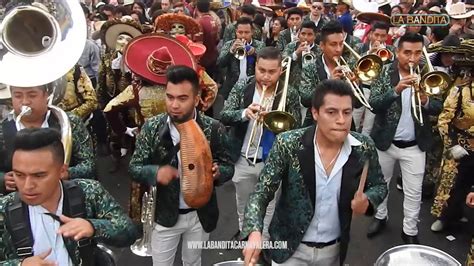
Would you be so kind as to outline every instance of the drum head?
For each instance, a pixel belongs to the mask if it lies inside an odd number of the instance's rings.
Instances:
[[[462,266],[458,261],[448,254],[442,251],[432,247],[420,245],[400,245],[392,248],[384,252],[377,260],[375,264],[377,266],[413,265],[424,266],[432,265],[457,266]]]

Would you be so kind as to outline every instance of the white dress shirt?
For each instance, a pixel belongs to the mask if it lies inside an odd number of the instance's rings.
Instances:
[[[405,141],[412,141],[416,139],[415,132],[415,126],[414,121],[412,116],[411,103],[411,89],[407,88],[402,91],[401,96],[402,110],[398,124],[395,133],[394,140]],[[400,80],[402,77],[400,74]]]
[[[48,120],[50,116],[51,112],[49,109],[46,114],[45,119],[42,124],[41,127],[42,128],[49,128],[49,125]],[[7,119],[10,121],[13,120],[15,121],[16,120],[16,116],[14,112],[14,110],[12,110],[8,115]],[[19,131],[25,128],[26,128],[22,122],[21,121],[17,124],[16,125],[17,131]]]
[[[352,151],[352,146],[359,146],[363,144],[349,133],[343,144],[339,155],[329,176],[327,174],[325,170],[317,148],[316,137],[314,141],[315,150],[314,154],[315,158],[315,175],[316,179],[315,184],[315,189],[316,197],[314,205],[315,206],[314,215],[310,224],[304,236],[302,241],[309,242],[313,242],[326,243],[334,240],[340,237],[339,203],[341,184],[343,171],[343,167],[346,163]]]
[[[244,57],[244,59],[240,60],[239,70],[240,70],[238,81],[242,80],[247,79],[247,57]],[[252,45],[252,39],[249,44],[248,42],[248,45]],[[244,49],[246,49],[245,46]]]
[[[329,68],[326,63],[324,58],[324,54],[322,55],[321,55],[324,68],[325,71],[327,75],[327,79],[330,79],[331,77],[331,73]]]
[[[256,120],[251,120],[248,125],[241,149],[241,153],[244,157],[246,153],[246,149],[249,143],[252,129]],[[258,141],[255,137],[254,141],[249,149],[249,155],[253,155],[257,154],[257,159],[262,159],[262,150],[259,146],[258,148],[258,152],[257,153],[257,148],[256,146]],[[253,96],[252,103],[260,103],[261,96],[258,91],[257,89],[257,85],[255,85],[255,88]],[[242,119],[243,121],[247,121],[248,119],[245,115],[245,108],[242,113]],[[260,128],[258,128],[256,134],[258,137],[260,134]]]
[[[30,223],[34,241],[33,249],[33,253],[35,256],[47,251],[51,248],[52,250],[50,254],[46,259],[57,263],[61,266],[66,265],[72,266],[73,264],[70,258],[62,237],[61,235],[57,233],[60,226],[60,223],[44,213],[49,213],[49,211],[39,205],[35,206],[28,206]],[[61,196],[59,201],[57,210],[55,214],[58,216],[62,215],[63,211],[63,198],[64,196],[62,186],[60,183],[61,191]]]

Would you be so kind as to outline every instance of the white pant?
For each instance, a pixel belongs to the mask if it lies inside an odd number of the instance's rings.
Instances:
[[[244,212],[251,193],[253,193],[258,180],[259,175],[263,168],[264,163],[258,163],[254,166],[249,165],[248,161],[243,157],[241,156],[234,166],[234,175],[232,179],[234,183],[236,191],[236,203],[237,211],[239,222],[239,230],[242,230],[243,221],[244,219]],[[268,240],[269,238],[268,228],[274,213],[276,199],[273,199],[268,205],[266,210],[266,214],[264,220],[264,226],[262,236],[264,240]],[[275,193],[276,196],[280,193]]]
[[[404,233],[408,235],[413,236],[418,234],[418,230],[417,226],[420,209],[422,192],[422,185],[425,167],[426,153],[421,151],[417,145],[410,147],[401,149],[392,144],[387,151],[383,151],[377,150],[382,172],[388,187],[393,174],[394,166],[396,161],[399,161],[402,175],[404,199],[403,204],[404,213],[403,226]],[[388,215],[387,204],[388,194],[384,201],[379,206],[375,218],[380,219],[385,219]]]
[[[272,266],[285,265],[283,266],[307,265],[336,266],[340,266],[339,247],[339,243],[335,244],[319,249],[312,247],[306,245],[301,243],[291,257],[283,263],[279,264],[273,261],[272,262]]]
[[[362,130],[360,131],[363,135],[370,136],[371,130],[372,130],[375,116],[375,114],[373,113],[368,109],[364,106],[361,107],[353,110],[353,117],[356,130],[357,132],[362,126]],[[366,88],[362,88],[366,99],[369,99],[370,95],[370,90]],[[364,117],[362,125],[361,124],[362,117]]]
[[[205,232],[200,222],[196,211],[193,211],[186,214],[180,214],[177,223],[172,227],[165,227],[155,223],[154,229],[152,233],[152,257],[154,266],[169,266],[173,265],[177,249],[181,236],[183,237],[182,252],[182,259],[183,265],[201,266],[201,249],[189,249],[187,243],[189,241],[208,241],[210,234]]]

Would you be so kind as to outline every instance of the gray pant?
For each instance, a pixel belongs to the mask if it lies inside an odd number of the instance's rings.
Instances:
[[[281,264],[272,261],[272,266],[284,265],[291,266],[300,265],[335,266],[339,266],[339,247],[339,243],[335,244],[319,249],[311,247],[301,243],[300,244],[292,256],[287,260]]]
[[[263,168],[264,163],[258,163],[254,166],[250,166],[248,162],[242,155],[235,165],[235,171],[232,180],[234,183],[236,191],[236,198],[237,212],[239,220],[239,230],[242,230],[242,226],[243,224],[245,207],[249,199],[251,193],[254,192],[255,186],[257,183],[259,175]],[[275,198],[269,204],[266,209],[266,214],[264,220],[264,226],[262,234],[264,240],[268,240],[269,238],[268,228],[272,218],[275,207],[275,202],[279,191],[277,191]]]

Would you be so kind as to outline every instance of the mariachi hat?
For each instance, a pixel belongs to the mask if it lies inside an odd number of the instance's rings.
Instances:
[[[126,34],[134,38],[142,34],[143,31],[141,26],[134,21],[126,20],[127,21],[116,20],[108,21],[104,23],[100,29],[102,42],[110,49],[115,49],[116,43],[118,36],[122,34]]]
[[[434,52],[441,53],[459,53],[462,39],[459,39],[457,36],[453,35],[447,35],[443,40],[436,43],[430,44],[426,50],[430,53],[436,53]]]
[[[124,61],[127,67],[135,74],[147,80],[157,84],[166,84],[166,72],[169,66],[174,65],[184,65],[192,68],[196,70],[198,65],[191,51],[182,43],[170,37],[160,34],[144,34],[131,40],[126,46],[124,54]]]
[[[310,12],[310,10],[311,10],[309,6],[307,5],[305,0],[299,0],[297,6],[300,9],[304,11],[302,12]]]
[[[0,83],[0,100],[3,99],[7,99],[11,98],[11,93],[9,88],[10,87],[4,84]]]
[[[370,24],[376,21],[379,21],[384,22],[390,25],[391,23],[390,17],[384,14],[383,14],[376,12],[362,12],[358,14],[357,17],[358,20],[367,24]]]
[[[457,2],[459,3],[452,4],[449,9],[448,14],[451,18],[456,19],[461,19],[468,18],[474,15],[474,11],[467,11],[465,3],[461,2]]]
[[[474,9],[474,0],[466,0],[465,3],[466,9],[470,10]]]
[[[175,36],[175,39],[186,45],[195,57],[199,57],[203,55],[206,51],[206,46],[200,43],[194,42],[189,39],[186,35],[181,35],[181,34]]]
[[[164,14],[157,17],[155,21],[155,31],[159,30],[163,30],[165,32],[169,32],[171,29],[173,24],[178,23],[184,25],[186,34],[194,35],[202,32],[202,28],[200,24],[196,20],[191,17],[185,15],[181,15],[176,13],[167,13],[169,14]]]
[[[354,6],[352,4],[352,0],[339,0],[338,3],[339,4],[345,4],[349,6],[350,7]]]

